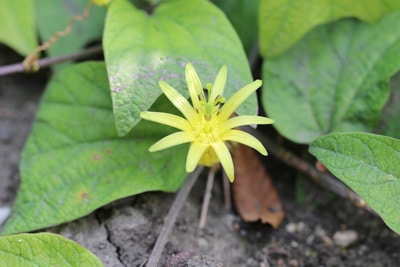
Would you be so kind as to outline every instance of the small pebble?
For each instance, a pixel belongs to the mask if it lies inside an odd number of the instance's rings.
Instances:
[[[298,244],[297,242],[292,240],[290,243],[291,247],[295,248],[299,246],[299,242]]]
[[[305,227],[305,223],[304,222],[300,222],[296,223],[293,222],[289,223],[288,223],[285,228],[287,232],[292,233],[302,233],[304,231]]]
[[[334,233],[333,238],[334,243],[339,246],[343,247],[347,247],[352,244],[356,242],[358,238],[358,235],[356,231],[352,230],[342,230]]]

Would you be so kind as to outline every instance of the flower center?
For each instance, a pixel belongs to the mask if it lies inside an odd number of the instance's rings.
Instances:
[[[219,131],[218,119],[216,114],[212,115],[208,118],[206,113],[199,112],[197,122],[194,126],[193,132],[198,142],[200,142],[204,144],[210,144],[214,142],[216,142],[220,140]]]
[[[196,122],[193,126],[193,132],[198,142],[209,145],[220,140],[220,136],[219,121],[218,115],[221,107],[225,102],[225,98],[219,95],[212,99],[211,98],[211,84],[206,84],[207,95],[202,92],[198,94],[199,102],[199,106],[194,107],[198,115]]]
[[[225,102],[225,98],[220,95],[217,95],[213,100],[211,97],[211,92],[212,84],[208,83],[206,86],[207,94],[205,95],[202,91],[198,96],[201,107],[194,107],[199,111],[203,111],[204,115],[205,120],[211,120],[212,117],[217,115],[221,107]]]

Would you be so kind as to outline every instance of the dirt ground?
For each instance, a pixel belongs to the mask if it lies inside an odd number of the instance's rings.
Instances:
[[[284,205],[287,216],[280,227],[274,230],[270,226],[259,223],[248,224],[241,221],[235,212],[227,212],[224,208],[221,180],[217,178],[213,189],[213,196],[207,219],[207,227],[203,230],[197,229],[203,192],[205,187],[205,177],[199,179],[178,218],[175,226],[169,237],[160,266],[224,266],[233,267],[247,266],[251,267],[288,266],[294,267],[307,266],[400,266],[400,236],[389,230],[379,218],[354,206],[349,201],[341,199],[303,179],[296,183],[297,173],[269,155],[266,159],[266,165],[272,175]],[[156,192],[152,192],[116,201],[84,218],[47,230],[61,234],[76,241],[96,254],[107,267],[140,266],[145,262],[150,253],[175,194]],[[46,71],[33,75],[20,74],[0,77],[0,207],[11,207],[17,191],[19,182],[18,166],[19,156],[34,119],[35,112],[49,75]],[[0,66],[21,60],[16,55],[6,59],[1,57],[7,49],[0,47]],[[299,183],[307,195],[302,202],[296,201],[295,193]]]

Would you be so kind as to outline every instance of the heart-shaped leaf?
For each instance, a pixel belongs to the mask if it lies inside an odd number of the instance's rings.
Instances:
[[[252,81],[249,65],[241,43],[236,33],[223,13],[208,1],[198,0],[176,0],[164,1],[153,9],[150,14],[137,8],[127,0],[113,0],[110,5],[107,14],[105,31],[103,40],[107,67],[111,89],[117,132],[121,137],[130,131],[134,125],[140,121],[139,113],[149,108],[160,95],[161,91],[158,86],[158,81],[162,79],[177,89],[183,95],[188,96],[187,86],[183,74],[183,68],[189,61],[193,64],[201,79],[205,83],[212,83],[222,65],[226,64],[228,68],[228,76],[225,93],[227,98],[243,86]],[[239,108],[238,113],[245,113],[254,114],[256,110],[256,99],[254,94]]]
[[[362,133],[335,133],[321,137],[310,144],[310,152],[318,158],[333,174],[344,182],[365,200],[382,218],[389,227],[394,231],[400,234],[400,213],[397,211],[400,206],[400,169],[399,165],[400,159],[400,140],[384,136]]]
[[[280,56],[264,62],[263,69],[264,89],[262,99],[269,116],[275,120],[275,126],[282,135],[298,143],[308,143],[327,133],[338,131],[371,131],[377,124],[383,106],[387,100],[389,93],[388,81],[390,76],[400,69],[400,31],[393,31],[393,28],[400,28],[400,13],[396,12],[387,16],[378,23],[370,24],[349,20],[339,22],[317,28],[291,49]]]
[[[0,11],[0,23],[1,27],[0,34],[0,42],[4,43],[14,49],[22,55],[26,55],[32,52],[36,48],[37,44],[34,15],[33,1],[29,0],[20,0],[18,1],[2,1]]]
[[[88,266],[99,267],[103,266],[100,260],[93,254],[78,244],[59,235],[47,233],[39,233],[37,234],[22,234],[0,237],[0,266],[39,267],[50,267],[54,266],[61,267],[77,267]]]
[[[156,190],[174,191],[180,187],[186,176],[184,169],[185,145],[154,153],[148,152],[148,148],[159,139],[173,130],[157,126],[150,122],[140,122],[132,133],[123,138],[118,137],[115,128],[105,66],[101,63],[84,63],[66,69],[57,74],[49,85],[41,103],[34,126],[23,151],[20,165],[21,177],[21,184],[12,213],[5,225],[2,234],[30,231],[70,221],[83,216],[104,205],[117,199],[147,191]]]
[[[337,0],[333,1],[327,0],[261,0],[260,7],[260,14],[259,18],[260,22],[260,49],[263,56],[268,57],[272,57],[277,55],[289,48],[298,41],[311,29],[317,25],[333,21],[340,18],[347,17],[355,17],[368,22],[376,21],[389,12],[400,8],[400,1],[396,0],[363,0],[359,1]]]

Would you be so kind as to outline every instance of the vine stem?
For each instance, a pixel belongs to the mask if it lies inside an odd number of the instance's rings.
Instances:
[[[102,51],[102,46],[100,45],[95,45],[97,46],[90,47],[82,51],[77,52],[72,54],[61,56],[46,58],[45,58],[38,60],[38,64],[39,68],[42,68],[67,61],[80,59],[89,57],[90,56],[101,53]],[[13,64],[4,66],[0,66],[0,76],[2,76],[14,73],[24,72],[26,71],[23,63],[15,63],[17,64]]]
[[[174,200],[168,213],[160,233],[156,241],[155,245],[147,263],[146,267],[157,267],[164,247],[167,241],[168,236],[171,230],[175,223],[177,216],[182,208],[192,188],[204,167],[198,166],[195,171],[189,174],[184,184],[179,191],[176,196]]]

